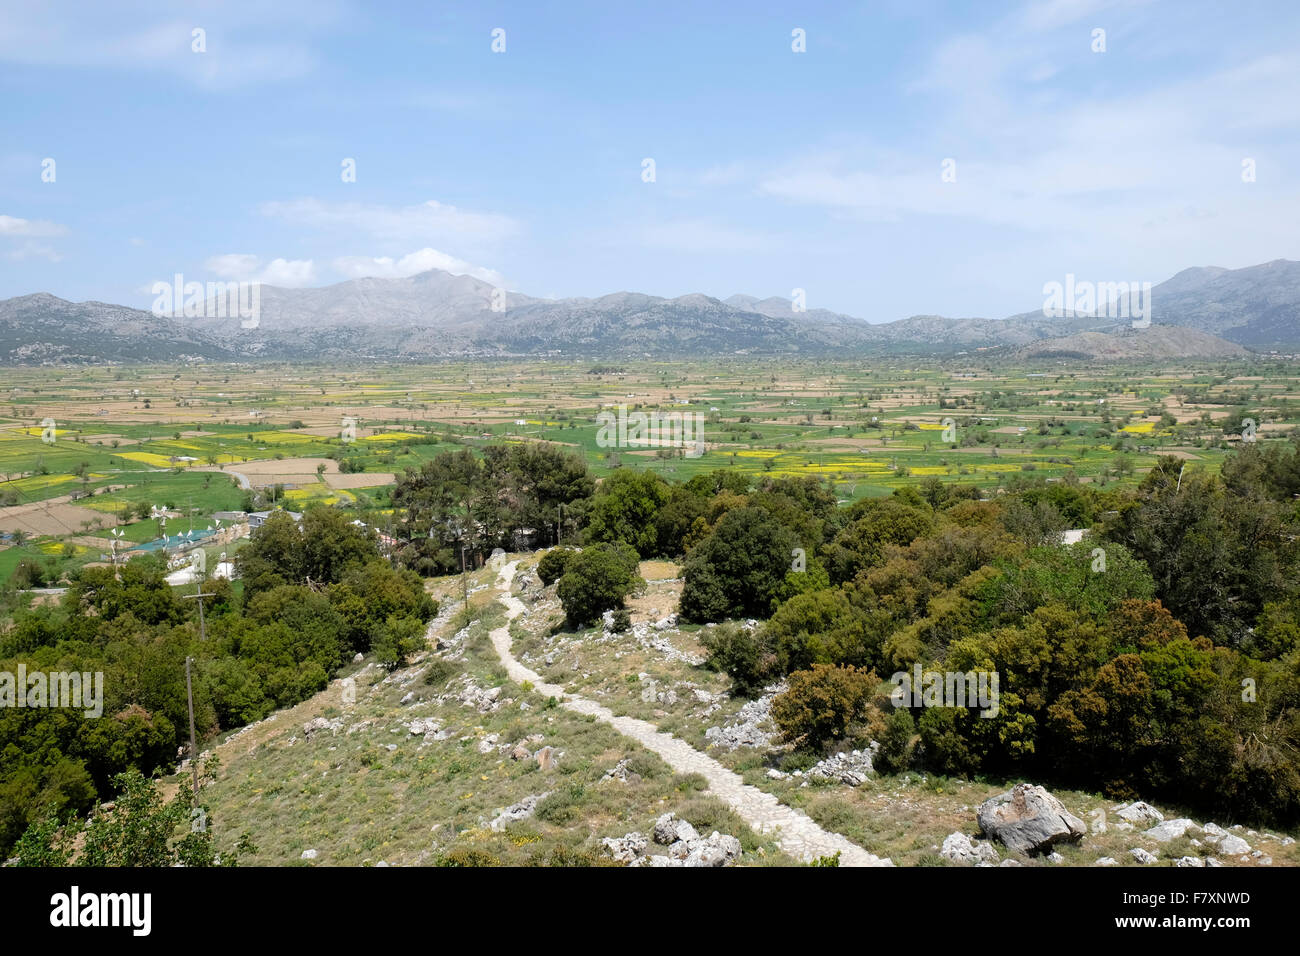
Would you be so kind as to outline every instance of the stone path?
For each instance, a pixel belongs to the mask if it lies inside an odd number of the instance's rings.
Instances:
[[[774,796],[744,782],[742,777],[686,743],[646,721],[619,715],[590,700],[570,694],[561,686],[548,683],[539,675],[516,660],[511,651],[509,623],[490,632],[491,641],[510,678],[518,683],[529,681],[540,694],[556,697],[567,710],[595,717],[654,752],[679,773],[698,773],[707,780],[709,793],[724,801],[759,834],[776,834],[776,842],[788,855],[806,862],[840,852],[840,866],[893,866],[892,861],[875,856],[838,834],[825,831],[803,812],[780,803]],[[526,607],[509,592],[518,566],[517,561],[504,566],[497,584],[506,591],[499,599],[505,607],[508,622],[523,613]]]

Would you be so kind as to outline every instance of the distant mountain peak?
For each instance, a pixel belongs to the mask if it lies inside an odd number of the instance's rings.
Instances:
[[[143,310],[94,301],[73,303],[41,291],[0,302],[0,362],[70,362],[174,360],[179,354],[204,359],[377,360],[538,355],[650,356],[744,354],[837,356],[879,354],[941,355],[1004,349],[1006,354],[1165,358],[1244,355],[1242,348],[1300,352],[1300,262],[1280,259],[1235,271],[1210,265],[1186,269],[1151,289],[1152,328],[1134,336],[1126,319],[1086,316],[1050,319],[1037,310],[1001,319],[917,315],[879,325],[817,307],[796,313],[789,299],[735,293],[724,300],[698,292],[670,298],[623,290],[594,298],[543,299],[500,289],[476,277],[434,269],[401,278],[361,277],[314,289],[262,286],[260,321],[248,328],[237,318],[162,318]]]

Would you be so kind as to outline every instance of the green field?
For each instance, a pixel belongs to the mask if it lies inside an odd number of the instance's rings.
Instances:
[[[606,365],[535,361],[357,368],[292,366],[159,368],[16,369],[0,417],[0,531],[8,533],[0,550],[0,581],[7,580],[24,557],[43,562],[52,581],[103,551],[68,541],[120,522],[125,541],[144,544],[160,535],[149,506],[164,506],[173,515],[169,529],[208,526],[214,512],[283,503],[294,509],[321,502],[363,514],[388,507],[385,484],[357,488],[355,474],[396,475],[450,449],[516,441],[553,441],[581,453],[597,477],[620,467],[652,469],[673,480],[728,467],[757,477],[815,476],[831,484],[840,500],[886,495],[899,486],[934,479],[978,485],[991,494],[1022,481],[1074,480],[1103,485],[1136,483],[1160,455],[1173,454],[1212,471],[1241,439],[1241,418],[1254,419],[1259,441],[1286,438],[1300,422],[1300,373],[1291,362],[1195,363],[1173,368],[1090,366],[1005,367],[969,358],[940,365],[733,361]],[[704,451],[694,458],[682,447],[603,447],[597,415],[679,412],[702,418]],[[254,489],[250,495],[231,473],[245,470]],[[345,418],[355,421],[355,434],[344,434]],[[31,527],[15,540],[23,515]],[[332,472],[323,478],[313,472],[320,463]],[[276,475],[278,461],[293,473]]]

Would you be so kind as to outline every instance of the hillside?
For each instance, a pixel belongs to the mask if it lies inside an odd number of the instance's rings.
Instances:
[[[1188,358],[1217,359],[1237,359],[1246,357],[1251,353],[1242,346],[1208,333],[1175,326],[1153,325],[1144,329],[1120,328],[1110,333],[1087,331],[1073,335],[1043,340],[1021,348],[1016,354],[1024,359],[1064,359],[1112,362],[1130,361],[1134,362],[1167,361]]]
[[[746,823],[745,816],[806,812],[826,835],[903,865],[973,865],[958,834],[975,842],[985,866],[1140,866],[1139,849],[1161,866],[1188,857],[1206,866],[1300,865],[1300,853],[1291,837],[1234,826],[1224,832],[1248,845],[1234,857],[1215,850],[1216,825],[1207,820],[1172,838],[1150,836],[1120,814],[1123,805],[1084,791],[1052,790],[1092,831],[1076,845],[1063,845],[1058,859],[1019,855],[980,841],[973,812],[1014,781],[970,781],[906,773],[851,772],[793,764],[766,716],[771,696],[750,704],[729,694],[729,679],[702,667],[699,634],[661,617],[680,595],[679,569],[667,562],[643,562],[648,590],[634,601],[631,632],[554,632],[560,612],[553,588],[542,588],[531,572],[536,555],[494,563],[471,577],[475,623],[460,615],[457,578],[434,579],[430,586],[446,604],[429,629],[429,651],[390,675],[370,662],[352,668],[357,702],[344,703],[341,680],[304,703],[226,737],[209,752],[220,758],[221,772],[204,793],[217,825],[226,833],[248,832],[259,849],[247,862],[267,865],[626,864],[613,858],[634,831],[648,838],[644,856],[667,852],[651,837],[664,813],[689,822],[700,835],[735,836],[741,849],[733,865],[787,865],[816,858],[784,828],[765,832]],[[612,714],[657,726],[688,747],[739,774],[751,796],[674,768],[629,737],[628,726],[580,716],[598,699]],[[488,635],[506,625],[502,603],[514,603],[522,612],[509,632],[514,654],[563,686],[563,707],[531,686],[510,680]],[[1185,820],[1169,808],[1150,808],[1150,813]],[[185,786],[183,773],[169,787]]]

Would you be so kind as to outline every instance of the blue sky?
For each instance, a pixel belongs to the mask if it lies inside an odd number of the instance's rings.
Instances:
[[[627,289],[661,295],[806,292],[807,304],[882,322],[919,314],[999,316],[1040,307],[1044,283],[1065,278],[1158,282],[1191,265],[1239,267],[1300,254],[1300,5],[1290,0],[1140,2],[1076,0],[1004,3],[879,0],[870,3],[662,2],[367,3],[319,0],[198,2],[0,2],[0,298],[37,291],[149,307],[151,285],[180,271],[190,282],[237,278],[311,287],[362,275],[404,275],[437,265],[539,296],[597,295]],[[791,51],[793,29],[806,31],[806,53]],[[356,160],[356,182],[341,181],[343,159]],[[194,28],[206,30],[206,53],[192,51]],[[493,29],[505,29],[505,53],[491,51]],[[642,181],[643,159],[655,160],[655,182]],[[955,182],[942,182],[943,160],[955,160]],[[55,160],[55,182],[42,182],[44,159]],[[1105,53],[1092,51],[1096,28],[1105,30]],[[1242,182],[1245,159],[1254,161],[1255,182]]]

